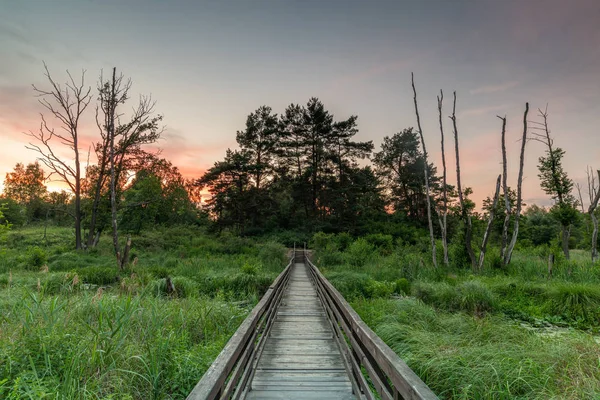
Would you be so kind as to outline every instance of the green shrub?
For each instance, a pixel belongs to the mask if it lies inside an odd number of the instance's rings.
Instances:
[[[393,282],[378,281],[371,279],[369,279],[365,288],[365,293],[367,298],[383,298],[390,297],[394,293],[395,287],[395,283]]]
[[[250,275],[256,275],[260,272],[261,268],[260,264],[252,263],[246,261],[242,266],[240,269],[242,273]]]
[[[98,285],[110,285],[115,283],[119,281],[119,275],[118,271],[116,267],[105,267],[93,266],[79,269],[78,272],[80,278],[84,283]]]
[[[374,253],[374,247],[368,242],[364,238],[359,238],[351,244],[345,254],[347,262],[351,265],[355,267],[360,267],[364,265],[366,261],[373,257]]]
[[[376,249],[383,255],[388,255],[392,253],[393,249],[393,237],[390,235],[378,234],[371,234],[364,237],[364,239]]]
[[[486,269],[491,270],[500,270],[504,268],[503,260],[500,253],[499,249],[495,247],[491,247],[485,254],[485,259]]]
[[[286,250],[284,246],[279,243],[270,241],[260,245],[258,253],[258,257],[261,261],[263,265],[271,265],[275,267],[280,267],[285,265],[287,261]]]
[[[325,250],[318,253],[317,264],[319,266],[328,267],[340,265],[344,263],[344,253],[338,251],[332,250],[334,251],[329,251]]]
[[[339,250],[337,241],[334,234],[327,234],[323,232],[316,232],[313,236],[309,244],[311,249],[315,250],[316,252],[320,252],[326,250],[330,251],[335,250]]]
[[[336,239],[338,249],[341,251],[345,251],[352,243],[353,241],[353,237],[347,232],[337,233],[335,240]]]
[[[411,286],[410,282],[405,278],[401,278],[395,281],[395,293],[399,294],[403,294],[405,295],[410,294]]]
[[[42,266],[46,264],[48,260],[48,256],[44,250],[36,246],[28,249],[27,251],[25,260],[27,269],[35,270],[39,270]]]
[[[345,298],[349,299],[359,297],[367,297],[366,289],[369,284],[370,279],[367,274],[348,271],[341,272],[330,272],[325,275],[330,282]]]

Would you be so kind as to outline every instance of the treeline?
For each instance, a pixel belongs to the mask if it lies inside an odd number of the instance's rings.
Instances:
[[[453,264],[471,264],[474,270],[481,269],[487,243],[501,249],[502,266],[509,264],[514,245],[556,245],[569,258],[569,248],[590,248],[597,259],[597,227],[598,181],[590,168],[588,172],[589,209],[585,209],[581,189],[577,198],[574,192],[575,185],[562,167],[563,150],[554,145],[547,123],[547,111],[538,110],[542,122],[529,121],[527,105],[524,115],[518,184],[516,191],[508,186],[506,174],[506,117],[501,118],[498,142],[503,154],[503,169],[498,177],[496,193],[485,200],[480,214],[469,197],[473,190],[464,184],[455,186],[448,183],[445,161],[442,110],[443,93],[438,98],[443,167],[441,175],[424,153],[415,88],[415,108],[419,130],[407,128],[384,138],[380,148],[376,149],[371,141],[357,141],[357,115],[337,120],[316,97],[311,99],[304,105],[291,104],[279,115],[267,106],[262,106],[248,116],[245,129],[237,132],[238,149],[229,149],[222,161],[217,162],[196,183],[212,193],[205,206],[217,230],[229,229],[244,235],[268,234],[279,231],[349,233],[354,236],[385,234],[410,244],[424,241],[429,229],[434,255],[441,238],[444,264],[449,264],[447,241],[460,242],[460,255],[455,252]],[[555,200],[555,205],[547,209],[532,205],[523,211],[521,183],[527,143],[532,140],[542,143],[548,150],[538,161],[541,188]],[[451,118],[455,152],[458,160],[459,148],[455,94]],[[460,163],[456,162],[457,179],[460,179]]]
[[[2,207],[0,218],[6,226],[17,226],[35,222],[69,224],[74,227],[76,249],[90,249],[96,247],[102,234],[111,232],[118,264],[121,269],[128,261],[130,241],[119,237],[119,233],[135,233],[154,225],[197,223],[204,215],[198,210],[199,195],[193,183],[183,177],[176,166],[160,156],[160,152],[150,151],[148,146],[157,142],[163,133],[162,116],[155,111],[155,102],[148,96],[141,96],[136,103],[130,104],[131,81],[116,73],[116,69],[107,77],[100,75],[95,91],[85,83],[85,70],[77,80],[68,71],[66,82],[60,84],[45,67],[46,87],[34,87],[34,93],[44,109],[39,128],[26,133],[29,142],[26,147],[36,153],[38,162],[27,165],[17,164],[13,172],[8,173],[4,182],[4,192],[0,201]],[[86,130],[85,135],[81,132],[82,121],[90,116],[91,110],[95,110],[96,133]],[[60,192],[48,192],[45,183],[50,179],[68,188]],[[83,138],[91,138],[92,144],[82,143]]]
[[[185,179],[173,164],[148,148],[159,140],[163,131],[162,116],[155,111],[155,101],[144,95],[131,107],[129,95],[132,83],[113,69],[110,77],[100,76],[95,90],[85,84],[84,73],[77,80],[69,73],[65,84],[58,84],[46,67],[47,88],[33,88],[45,110],[38,130],[30,131],[28,148],[36,152],[39,162],[18,166],[6,176],[1,202],[0,227],[36,222],[74,225],[76,249],[94,248],[103,233],[111,232],[119,266],[126,262],[120,254],[129,250],[118,233],[132,234],[156,225],[204,224],[216,232],[228,231],[240,235],[278,235],[282,242],[307,241],[314,232],[345,233],[355,236],[382,234],[408,244],[427,243],[427,232],[434,266],[441,243],[443,264],[471,264],[474,270],[481,268],[487,244],[500,248],[503,266],[509,263],[514,245],[556,244],[568,259],[570,248],[591,248],[593,257],[597,260],[599,181],[592,169],[588,169],[588,208],[584,208],[582,189],[571,180],[561,165],[565,152],[555,144],[548,127],[548,111],[539,110],[539,121],[529,121],[527,104],[523,118],[519,172],[516,190],[507,185],[506,117],[501,118],[498,141],[503,157],[503,168],[499,173],[495,193],[484,202],[483,213],[478,212],[469,197],[473,189],[460,180],[459,137],[455,94],[450,117],[453,146],[445,146],[456,155],[456,185],[450,184],[444,144],[443,92],[437,97],[442,161],[441,172],[428,159],[424,137],[433,133],[422,131],[414,81],[412,86],[417,124],[385,137],[377,150],[371,141],[358,141],[357,115],[337,119],[317,97],[304,104],[291,104],[279,114],[266,105],[249,114],[244,128],[236,133],[238,148],[227,150],[224,158],[197,179]],[[541,187],[555,202],[548,210],[532,205],[522,212],[522,174],[527,142],[539,141],[547,152],[537,161]],[[85,153],[81,141],[80,120],[94,109],[97,128],[91,147]],[[69,190],[49,193],[44,185],[48,178],[60,181]],[[459,243],[460,252],[448,255],[448,242]],[[208,199],[201,199],[201,190],[210,192]]]

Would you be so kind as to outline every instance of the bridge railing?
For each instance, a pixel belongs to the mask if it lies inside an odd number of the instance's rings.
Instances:
[[[439,398],[430,389],[408,366],[402,359],[369,328],[341,295],[311,261],[309,257],[305,255],[306,263],[326,310],[346,359],[346,364],[349,368],[363,395],[368,399],[376,399],[370,388],[373,387],[381,399],[387,400],[404,399],[434,400]],[[361,367],[367,372],[369,381],[364,377]]]
[[[266,336],[273,322],[284,289],[289,279],[290,270],[297,253],[294,247],[291,259],[286,267],[271,285],[262,298],[243,322],[228,342],[217,358],[188,396],[187,400],[193,400],[242,398],[254,373],[256,361],[262,352]]]

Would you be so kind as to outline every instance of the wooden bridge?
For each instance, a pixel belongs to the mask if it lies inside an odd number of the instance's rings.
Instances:
[[[306,251],[294,251],[293,256],[285,269],[276,279],[190,394],[187,400],[216,399],[414,399],[432,400],[438,398],[407,365],[365,324],[340,294],[323,276],[306,255]]]

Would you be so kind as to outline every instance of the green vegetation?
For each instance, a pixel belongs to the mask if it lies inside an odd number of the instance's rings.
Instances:
[[[568,399],[591,399],[600,397],[600,370],[598,366],[600,351],[600,265],[592,265],[584,251],[572,251],[570,262],[558,256],[551,280],[548,276],[546,261],[549,249],[531,248],[518,250],[507,270],[494,267],[495,257],[488,257],[484,274],[473,276],[468,269],[437,270],[432,267],[424,246],[397,246],[388,254],[374,246],[366,247],[363,238],[346,245],[346,251],[338,251],[340,236],[321,234],[314,236],[315,258],[327,277],[348,300],[369,326],[443,399],[503,399],[516,398],[539,399],[555,398]],[[352,249],[363,248],[362,255]]]
[[[7,232],[0,241],[0,398],[15,399],[184,399],[285,264],[285,248],[273,242],[259,244],[252,240],[226,235],[211,238],[198,228],[184,227],[148,231],[134,237],[133,256],[138,259],[122,272],[115,267],[108,237],[92,252],[69,251],[73,231],[65,228],[48,228],[44,240],[44,229],[35,227]],[[175,290],[170,293],[165,282],[170,279]]]

